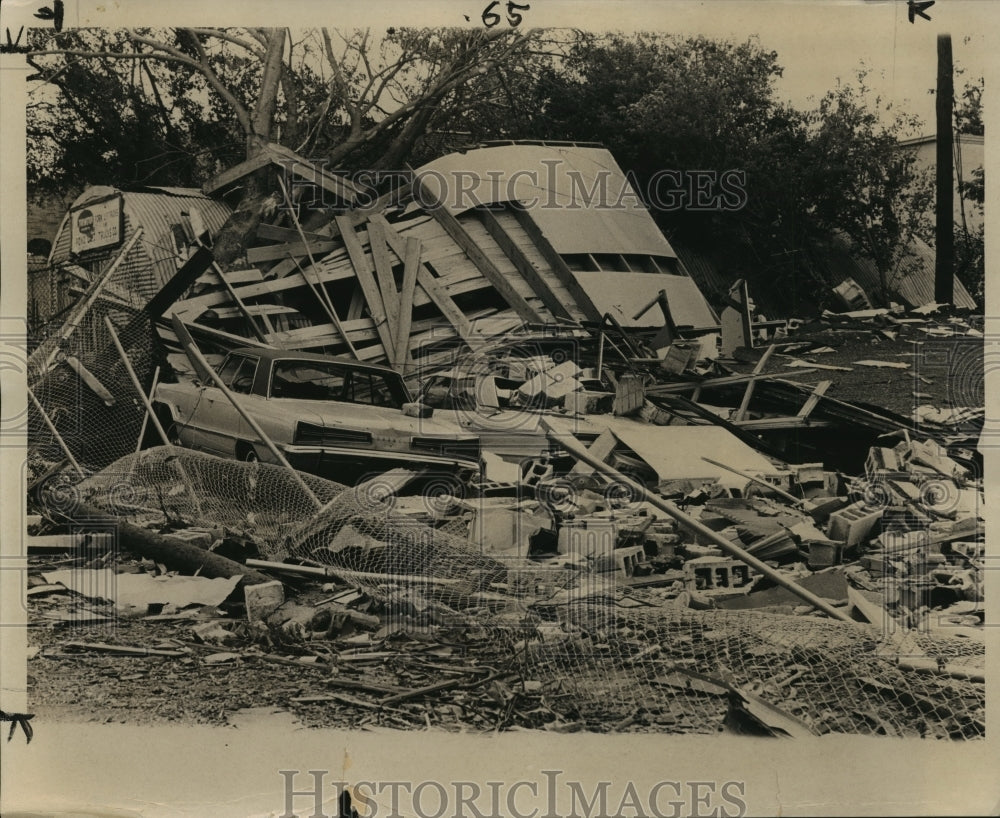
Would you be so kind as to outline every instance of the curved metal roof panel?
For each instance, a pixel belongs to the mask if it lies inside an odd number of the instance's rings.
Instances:
[[[604,148],[569,145],[515,144],[474,149],[445,156],[424,165],[417,171],[426,191],[424,204],[430,205],[430,197],[442,197],[446,207],[455,215],[477,206],[514,201],[522,202],[547,239],[559,254],[641,254],[675,258],[676,254],[661,232],[611,153]]]
[[[117,194],[122,195],[125,224],[123,240],[138,227],[143,227],[143,235],[138,245],[130,255],[130,263],[140,264],[141,256],[148,260],[148,270],[140,271],[140,289],[150,295],[161,287],[178,271],[177,254],[170,229],[194,209],[198,210],[205,228],[213,235],[219,231],[231,213],[230,208],[223,203],[207,197],[198,189],[172,188],[146,188],[140,191],[121,190],[110,186],[92,186],[83,192],[71,205],[71,210],[93,201]],[[68,222],[64,221],[54,242],[50,263],[56,264],[70,260],[70,248]],[[107,255],[114,256],[117,248],[110,248]]]

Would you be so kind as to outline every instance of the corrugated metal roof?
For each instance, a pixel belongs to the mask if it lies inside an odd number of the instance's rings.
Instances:
[[[825,246],[813,248],[808,260],[803,257],[801,263],[806,264],[833,287],[847,278],[853,278],[873,299],[877,299],[881,286],[878,271],[873,263],[854,251],[848,239],[842,235],[832,237]],[[724,293],[739,275],[726,271],[739,268],[739,251],[732,248],[695,249],[681,242],[674,242],[679,257],[685,268],[707,296]],[[893,298],[914,307],[934,301],[935,250],[919,239],[914,239],[911,248],[911,253],[888,283]],[[956,306],[974,309],[977,304],[956,276],[954,280],[954,302]],[[769,315],[781,313],[780,305],[770,303],[766,293],[752,290],[751,294],[760,309]]]
[[[122,193],[125,222],[124,239],[140,225],[143,229],[143,237],[131,253],[127,263],[135,272],[134,288],[145,297],[151,296],[177,272],[177,255],[170,227],[181,222],[184,215],[197,208],[206,228],[212,234],[217,233],[232,212],[227,205],[207,197],[197,189],[169,188],[159,192],[122,191],[110,186],[92,186],[85,191],[72,203],[71,209],[117,193]],[[51,263],[58,264],[70,260],[70,234],[68,222],[64,222],[53,244]],[[106,256],[95,258],[98,264],[115,255],[115,248],[111,248]]]
[[[546,144],[516,144],[476,149],[447,155],[419,168],[430,194],[437,196],[446,191],[445,204],[455,215],[476,206],[515,200],[531,204],[529,214],[558,253],[565,254],[642,254],[675,258],[676,254],[661,232],[610,152],[602,148]]]
[[[935,250],[918,238],[914,238],[909,248],[909,254],[900,265],[899,271],[890,277],[887,283],[889,291],[910,306],[914,307],[935,301]],[[871,261],[852,252],[850,241],[843,235],[834,238],[829,252],[826,256],[826,268],[834,285],[848,277],[852,278],[872,296],[876,298],[881,289],[880,277],[877,269]],[[954,277],[953,303],[959,307],[975,309],[976,302],[956,276]]]

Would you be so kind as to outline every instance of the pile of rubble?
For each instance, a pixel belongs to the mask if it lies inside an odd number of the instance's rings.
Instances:
[[[190,250],[153,298],[125,297],[128,244],[94,273],[85,296],[30,360],[29,473],[31,611],[37,643],[31,670],[42,697],[62,701],[58,682],[90,672],[79,659],[96,655],[92,670],[147,686],[155,674],[162,699],[187,701],[198,717],[216,721],[252,701],[290,708],[311,723],[476,729],[740,731],[782,736],[836,732],[968,738],[984,735],[983,561],[981,328],[969,315],[944,308],[827,314],[813,323],[755,318],[745,283],[736,284],[720,317],[710,307],[644,211],[576,214],[592,227],[568,229],[564,213],[522,210],[512,201],[428,208],[418,197],[344,213],[297,207],[286,191],[285,223],[260,224],[242,269],[220,269],[192,218]],[[392,461],[356,483],[317,468],[293,468],[286,455],[328,451],[346,459]],[[267,154],[266,162],[295,161],[295,177],[339,195],[346,189],[299,158]],[[306,398],[271,391],[282,359],[302,363],[290,381]],[[289,433],[253,413],[279,400]],[[224,426],[213,431],[193,415],[209,403]],[[212,693],[210,708],[196,702],[226,672],[228,697]],[[540,146],[582,163],[590,148]],[[225,190],[254,168],[225,173],[210,190]],[[196,407],[182,417],[175,395],[187,388]],[[946,341],[957,356],[942,363],[930,348]],[[472,475],[441,462],[467,462],[475,448]],[[906,402],[895,401],[897,378],[907,379]],[[99,685],[74,685],[84,696],[99,695]],[[157,670],[132,670],[138,658]]]

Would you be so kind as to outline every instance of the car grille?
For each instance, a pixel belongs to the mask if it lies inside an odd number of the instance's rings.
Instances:
[[[480,442],[478,438],[458,439],[443,437],[413,437],[410,443],[413,449],[445,457],[460,458],[473,461],[478,461],[480,457]]]
[[[371,433],[357,430],[322,426],[306,422],[299,422],[296,427],[293,443],[299,445],[311,445],[315,446],[332,445],[371,444],[373,439]]]

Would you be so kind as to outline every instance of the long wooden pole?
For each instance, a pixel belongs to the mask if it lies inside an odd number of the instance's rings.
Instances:
[[[953,79],[952,46],[950,34],[942,33],[937,37],[938,64],[936,103],[936,227],[935,302],[953,303],[954,213],[953,148]]]
[[[648,491],[645,486],[629,478],[591,454],[577,442],[553,428],[546,419],[541,418],[540,422],[550,439],[576,459],[586,463],[602,474],[628,486],[645,501],[672,517],[688,530],[698,534],[732,556],[744,562],[817,609],[838,620],[854,623],[848,614],[836,608],[737,545],[682,511],[674,504]]]
[[[43,373],[48,370],[63,344],[68,340],[78,327],[83,317],[97,299],[105,286],[143,233],[143,228],[137,228],[129,238],[116,257],[99,279],[92,284],[89,292],[74,310],[71,318],[65,322],[59,334],[59,341],[49,354],[42,368]]]
[[[156,415],[151,402],[147,396],[124,348],[121,343],[113,324],[109,316],[105,316],[105,323],[110,337],[118,353],[134,387],[144,405],[148,417],[153,424],[164,445],[173,446],[166,432]],[[196,511],[200,516],[201,512],[199,497],[189,476],[183,465],[179,460],[175,460],[180,475],[192,499]]]
[[[314,504],[317,509],[321,508],[322,504],[300,475],[290,464],[268,435],[263,430],[255,419],[240,404],[232,393],[204,357],[197,345],[192,340],[190,346],[185,349],[189,356],[193,356],[192,364],[197,362],[197,366],[203,369],[213,382],[221,391],[281,465],[285,467],[306,495]]]
[[[29,387],[27,391],[29,397],[38,411],[47,427],[74,468],[82,478],[86,476],[84,472],[74,457],[69,448],[41,405],[37,398]]]

